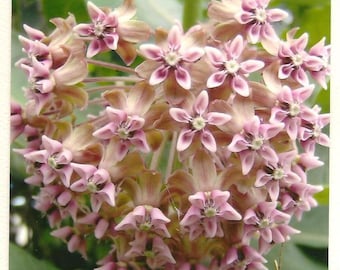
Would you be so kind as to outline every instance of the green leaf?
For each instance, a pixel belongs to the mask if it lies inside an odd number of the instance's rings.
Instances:
[[[170,28],[176,20],[180,21],[182,20],[183,8],[182,4],[177,1],[169,0],[160,2],[159,0],[135,0],[137,11],[136,18],[143,21],[147,23],[154,28],[158,27],[162,27],[166,29]],[[118,2],[120,5],[123,1],[114,2],[114,7],[112,1],[113,0],[92,0],[93,3],[100,7],[105,6],[113,8],[118,6]]]
[[[320,206],[321,205],[329,205],[329,187],[324,187],[324,189],[320,192],[314,195],[315,200],[316,199]]]
[[[301,231],[301,233],[293,236],[292,241],[297,244],[317,248],[326,248],[328,245],[328,224],[329,210],[328,206],[321,205],[313,209],[309,212],[305,212],[300,222],[293,220],[290,225],[295,228]]]
[[[278,245],[270,251],[270,253],[265,257],[268,261],[267,265],[268,269],[275,269],[274,261],[276,260],[278,262],[281,260],[280,266],[281,264],[280,270],[306,270],[304,269],[313,270],[327,270],[328,268],[326,264],[322,264],[313,260],[309,257],[304,254],[301,249],[296,246],[291,240],[283,245]]]
[[[86,21],[89,19],[86,6],[84,1],[82,0],[75,0],[71,1],[57,0],[52,1],[50,0],[42,0],[42,7],[43,13],[45,16],[47,20],[49,20],[56,17],[66,18],[70,12],[71,13],[74,14],[76,18],[77,22],[81,22]]]
[[[9,270],[58,270],[58,268],[57,268],[48,262],[41,260],[38,259],[34,257],[29,253],[23,249],[12,243],[10,243],[9,246]]]

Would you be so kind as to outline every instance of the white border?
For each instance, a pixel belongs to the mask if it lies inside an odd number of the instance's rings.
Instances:
[[[1,175],[0,182],[0,251],[1,256],[0,263],[0,269],[8,269],[8,264],[9,260],[8,256],[9,234],[9,164],[10,142],[9,122],[10,118],[10,78],[11,56],[11,1],[8,0],[4,1],[0,1],[0,40],[1,44],[0,61],[0,82],[1,80],[0,89],[0,135],[1,139],[0,148],[0,171]]]
[[[338,28],[340,24],[340,17],[338,13],[340,6],[339,0],[331,0],[331,40],[332,52],[331,60],[332,68],[330,102],[331,113],[330,132],[331,143],[330,152],[330,206],[329,229],[329,270],[339,270],[339,254],[340,232],[339,234],[340,214],[339,210],[340,202],[340,180],[338,168],[339,168],[339,161],[340,145],[338,137],[340,133],[340,75],[340,67],[339,63],[340,59],[340,42]]]

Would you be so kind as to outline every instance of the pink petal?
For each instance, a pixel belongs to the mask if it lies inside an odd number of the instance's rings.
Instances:
[[[245,151],[241,151],[239,154],[241,160],[242,170],[243,175],[247,175],[252,168],[254,164],[255,158],[255,153],[254,151],[246,150]]]
[[[309,80],[307,75],[305,71],[303,70],[305,69],[299,68],[293,73],[292,74],[292,75],[296,81],[300,83],[301,85],[305,86],[309,84]]]
[[[211,75],[210,76],[207,81],[207,86],[208,88],[212,88],[217,87],[223,84],[227,76],[227,73],[224,70],[216,72]]]
[[[163,51],[159,46],[152,44],[144,44],[140,46],[140,50],[145,57],[152,60],[157,61],[159,61],[163,59]]]
[[[201,115],[206,111],[209,104],[209,97],[207,91],[203,90],[197,97],[194,104],[194,108],[195,112]]]
[[[183,34],[182,30],[179,25],[174,25],[170,30],[168,36],[168,38],[169,48],[173,50],[177,50],[180,48],[181,44],[181,39]]]
[[[105,42],[103,40],[93,39],[90,43],[88,47],[86,56],[89,58],[91,58],[99,53],[106,48]]]
[[[102,238],[109,227],[109,223],[108,221],[104,219],[100,219],[100,220],[97,225],[94,232],[95,237],[98,239]]]
[[[191,145],[193,138],[195,134],[195,132],[191,130],[187,129],[183,129],[180,133],[178,139],[177,146],[177,150],[179,151],[183,151],[186,149]]]
[[[97,21],[98,19],[103,20],[106,16],[106,14],[99,8],[91,2],[90,1],[87,3],[87,7],[90,18],[94,21]]]
[[[264,159],[273,163],[277,163],[279,161],[276,153],[272,148],[266,145],[264,145],[260,151],[260,154]]]
[[[231,85],[234,91],[238,93],[240,95],[246,97],[248,97],[250,93],[249,91],[249,87],[247,81],[240,76],[236,75],[238,76],[233,77],[231,83]]]
[[[309,34],[305,33],[304,34],[299,37],[299,38],[295,40],[292,46],[296,49],[297,52],[302,51],[305,49],[308,43],[308,35]]]
[[[218,112],[210,112],[206,115],[208,123],[212,125],[216,125],[217,126],[222,125],[226,123],[231,120],[231,116],[227,114]]]
[[[118,43],[119,39],[119,37],[117,33],[113,33],[111,34],[107,34],[104,39],[103,39],[107,47],[112,50],[116,50],[117,48]]]
[[[205,218],[203,221],[203,226],[205,230],[205,233],[206,237],[211,238],[215,237],[217,230],[217,221],[216,217],[213,217],[209,218]]]
[[[135,218],[132,212],[130,212],[115,226],[115,230],[119,231],[120,230],[126,230],[133,229],[137,229]]]
[[[149,82],[152,85],[156,85],[164,81],[168,76],[169,71],[169,67],[164,66],[166,65],[162,65],[159,67],[154,71],[152,73],[150,77]]]
[[[204,50],[202,48],[196,47],[192,47],[185,51],[182,55],[182,59],[187,62],[195,62],[199,60],[204,54]]]
[[[180,66],[176,66],[178,67],[175,70],[175,77],[178,84],[185,89],[190,89],[191,87],[191,78],[189,73],[187,70]]]
[[[228,146],[228,150],[232,152],[238,152],[249,149],[248,148],[248,143],[244,138],[243,136],[239,134],[235,134],[233,138],[231,143]]]
[[[288,17],[290,15],[285,11],[280,9],[274,8],[276,9],[271,9],[267,10],[266,14],[267,16],[268,21],[272,22],[276,22],[281,21]]]
[[[150,152],[150,148],[147,142],[146,137],[144,131],[140,130],[136,130],[138,131],[135,131],[133,136],[130,140],[134,146],[135,146],[141,151],[145,153],[146,153]]]
[[[205,148],[212,152],[216,152],[217,148],[215,139],[210,131],[206,130],[203,130],[201,133],[201,141]]]
[[[230,55],[233,59],[238,59],[241,54],[244,48],[244,41],[242,36],[240,35],[238,35],[231,41],[229,49]]]
[[[81,36],[90,36],[92,33],[92,24],[79,24],[77,25],[72,29]]]
[[[206,55],[211,63],[216,67],[220,67],[226,60],[226,58],[224,54],[218,49],[214,47],[209,47],[208,45],[205,49]]]
[[[100,128],[93,133],[93,137],[94,136],[101,139],[108,139],[112,138],[115,134],[117,129],[117,125],[114,123],[110,123],[106,125],[105,126]]]
[[[260,40],[260,36],[261,28],[262,26],[255,24],[251,25],[248,29],[248,35],[250,42],[254,44],[258,42]]]
[[[145,119],[136,115],[134,115],[130,117],[128,125],[128,130],[133,132],[134,131],[142,129],[143,125],[144,127]]]
[[[251,73],[260,69],[264,67],[264,62],[257,60],[247,60],[241,63],[240,62],[240,67],[244,73]]]
[[[169,113],[170,114],[172,118],[178,122],[189,123],[191,119],[191,117],[184,109],[178,108],[170,108]]]
[[[283,64],[285,65],[281,65],[279,69],[278,76],[279,79],[287,79],[290,75],[294,69],[293,68],[291,64]]]

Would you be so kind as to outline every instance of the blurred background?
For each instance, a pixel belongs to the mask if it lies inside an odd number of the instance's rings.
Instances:
[[[91,253],[95,258],[101,251],[90,246],[89,253],[89,261],[85,261],[78,253],[69,253],[65,244],[61,241],[51,236],[48,223],[41,213],[33,209],[32,195],[36,194],[37,190],[24,183],[25,173],[25,166],[21,157],[12,152],[11,156],[10,211],[10,270],[57,270],[94,269],[95,261],[91,259]],[[319,146],[317,153],[321,160],[325,162],[325,166],[311,172],[309,176],[310,183],[324,186],[324,191],[316,195],[320,206],[305,214],[301,222],[293,221],[292,226],[302,231],[301,234],[293,236],[291,241],[274,249],[267,257],[269,269],[274,269],[274,260],[281,259],[282,266],[281,270],[327,270],[328,245],[328,149]],[[14,63],[24,56],[21,50],[21,45],[18,40],[18,34],[25,35],[22,25],[27,24],[48,34],[52,28],[52,24],[48,20],[54,17],[61,17],[66,18],[69,12],[74,14],[78,22],[85,22],[89,20],[87,13],[85,0],[12,0],[12,99],[21,104],[25,103],[22,87],[27,85],[26,77],[21,70],[15,68]],[[298,36],[305,32],[309,33],[309,48],[319,41],[322,37],[326,37],[326,43],[330,45],[330,0],[272,0],[270,6],[282,8],[290,13],[290,17],[278,30],[283,37],[288,28],[299,26]],[[145,21],[154,28],[160,26],[169,29],[175,19],[182,21],[185,15],[183,5],[184,0],[136,0],[138,19]],[[309,101],[311,105],[318,104],[322,107],[322,113],[329,113],[329,94],[332,89],[325,90],[318,89]],[[203,21],[207,19],[206,11],[208,4],[208,0],[195,1],[191,0],[192,5],[199,5],[200,15],[199,21]],[[98,6],[108,6],[113,8],[121,4],[123,0],[91,0]],[[18,140],[12,144],[12,148],[19,148],[23,145],[23,141]]]

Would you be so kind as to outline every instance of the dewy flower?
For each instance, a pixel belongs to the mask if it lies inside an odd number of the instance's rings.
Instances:
[[[235,220],[239,220],[243,217],[227,202],[231,194],[227,191],[214,190],[210,192],[198,192],[195,194],[189,196],[189,201],[191,202],[191,206],[179,224],[184,227],[184,229],[189,231],[190,239],[194,239],[203,234],[208,238],[219,237],[223,237],[224,234],[221,225],[223,221]]]
[[[258,155],[262,157],[265,160],[273,162],[278,162],[278,158],[276,153],[274,149],[270,146],[269,140],[275,136],[281,131],[283,127],[283,123],[273,124],[267,124],[261,123],[259,118],[255,115],[249,122],[245,124],[242,132],[234,135],[232,142],[229,144],[228,149],[229,151],[238,153],[241,161],[242,169],[242,173],[247,174],[252,168],[255,162],[255,157]]]
[[[170,30],[168,34],[167,43],[158,45],[152,44],[144,44],[140,46],[140,51],[148,60],[136,68],[138,73],[150,65],[155,68],[150,76],[149,81],[150,85],[156,85],[166,80],[171,72],[174,72],[175,78],[178,84],[185,89],[191,89],[191,78],[186,64],[192,64],[199,60],[204,55],[204,49],[195,44],[199,42],[194,40],[191,36],[192,32],[197,31],[193,29],[184,34],[182,28],[179,24],[175,24]]]
[[[213,125],[217,126],[222,125],[229,121],[231,118],[231,116],[227,114],[218,112],[207,112],[209,104],[209,97],[207,91],[204,90],[198,95],[192,108],[193,112],[190,110],[188,111],[184,109],[180,108],[170,108],[169,112],[172,118],[178,122],[186,124],[184,128],[180,132],[177,145],[177,151],[183,151],[188,148],[191,144],[196,134],[199,134],[201,142],[205,148],[212,152],[216,152],[216,142],[214,136],[208,128],[208,125]]]
[[[264,67],[264,63],[262,61],[250,59],[243,61],[240,58],[246,43],[245,43],[242,37],[239,35],[232,40],[224,44],[221,51],[214,47],[205,47],[206,53],[208,58],[212,64],[217,70],[217,72],[214,72],[208,79],[207,83],[207,87],[210,88],[216,87],[222,85],[225,80],[229,78],[229,83],[232,89],[237,93],[243,96],[249,96],[250,92],[248,84],[245,78],[247,75]]]

